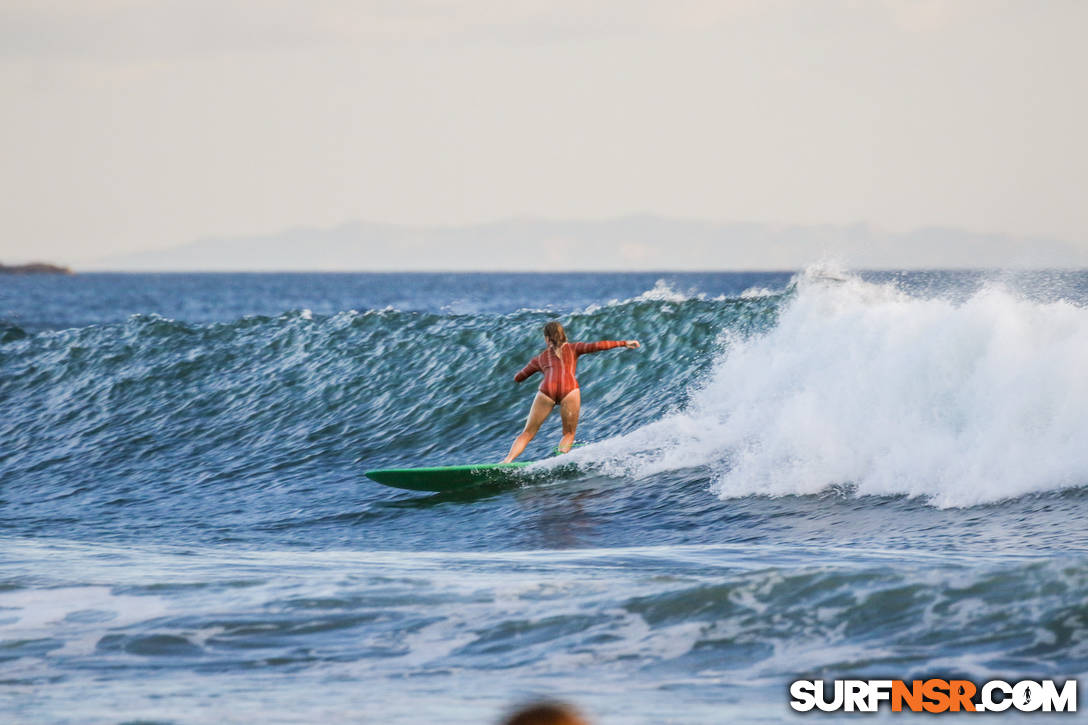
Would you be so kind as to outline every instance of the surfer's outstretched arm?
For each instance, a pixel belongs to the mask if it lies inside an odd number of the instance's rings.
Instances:
[[[516,383],[520,383],[535,373],[542,372],[538,357],[534,357],[524,368],[515,375],[514,380]]]
[[[620,347],[625,347],[631,349],[640,347],[639,341],[635,340],[627,340],[611,341],[606,340],[594,342],[579,342],[571,343],[571,346],[577,355],[594,353]]]

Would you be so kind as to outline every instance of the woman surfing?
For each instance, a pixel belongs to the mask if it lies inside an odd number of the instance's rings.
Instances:
[[[522,433],[516,438],[503,462],[508,463],[516,459],[535,436],[541,425],[557,404],[560,408],[563,434],[557,450],[561,453],[567,453],[573,444],[580,411],[580,390],[575,376],[578,356],[620,347],[632,349],[640,347],[638,340],[583,342],[568,342],[562,325],[557,321],[551,321],[544,326],[543,331],[547,347],[515,375],[514,379],[518,384],[539,371],[544,377],[538,389]]]

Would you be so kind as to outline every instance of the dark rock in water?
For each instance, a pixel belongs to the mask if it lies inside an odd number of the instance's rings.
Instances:
[[[31,263],[20,265],[8,265],[0,264],[0,274],[54,274],[69,275],[73,274],[72,270],[66,267],[43,263]]]

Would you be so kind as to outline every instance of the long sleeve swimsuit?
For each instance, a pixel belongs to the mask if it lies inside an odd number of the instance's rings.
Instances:
[[[519,383],[538,372],[542,373],[543,379],[538,389],[557,404],[568,394],[579,387],[576,378],[577,359],[580,355],[592,353],[624,346],[626,341],[599,341],[597,342],[568,342],[560,346],[558,354],[550,347],[535,357],[520,371],[515,376],[515,382]]]

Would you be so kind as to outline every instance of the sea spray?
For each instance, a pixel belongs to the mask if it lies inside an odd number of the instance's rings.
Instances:
[[[893,283],[873,284],[855,276],[812,270],[799,276],[775,326],[753,336],[723,329],[723,352],[685,409],[624,436],[576,454],[586,461],[605,462],[605,469],[644,477],[670,470],[697,467],[709,469],[719,496],[813,494],[836,485],[863,495],[917,495],[939,506],[965,506],[1088,483],[1088,375],[1088,308],[1066,301],[1034,302],[997,285],[985,285],[963,300],[909,295]]]

